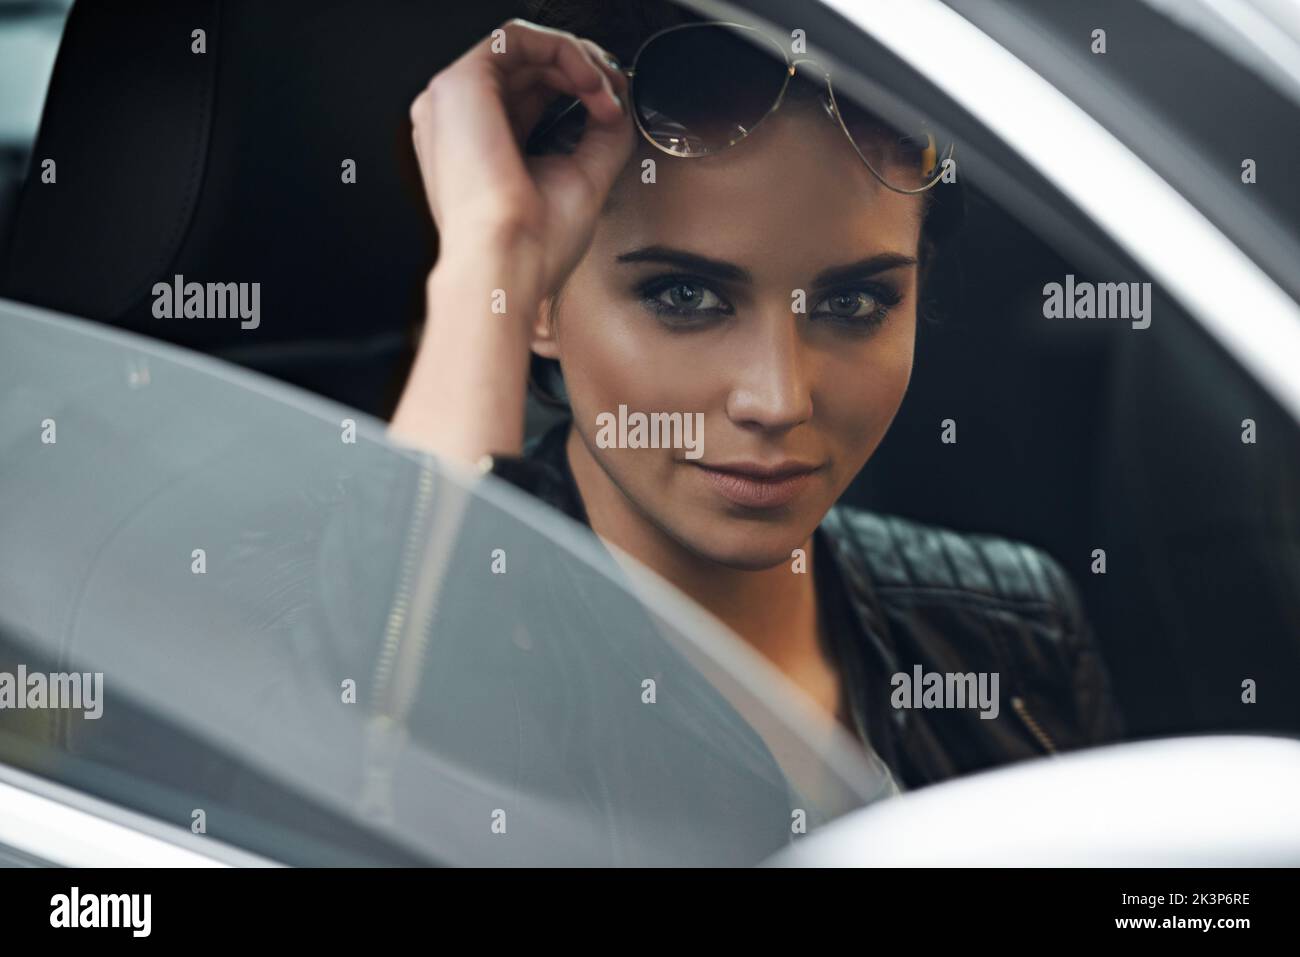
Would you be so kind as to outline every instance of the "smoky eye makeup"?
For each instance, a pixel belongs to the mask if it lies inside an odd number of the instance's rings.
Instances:
[[[816,321],[828,322],[855,331],[870,331],[885,322],[890,310],[902,301],[902,294],[896,286],[886,281],[871,280],[848,283],[819,293],[816,301],[809,307],[809,316]]]
[[[651,277],[636,284],[635,293],[642,306],[673,328],[686,328],[702,325],[713,319],[734,314],[734,308],[724,294],[712,283],[700,277],[687,274],[675,273]]]
[[[630,288],[634,299],[666,328],[677,331],[711,328],[736,312],[735,293],[756,281],[750,272],[739,265],[661,246],[651,246],[621,254],[617,259],[620,263],[658,263],[669,268],[636,281]],[[883,324],[890,313],[905,297],[904,287],[892,272],[918,264],[914,257],[887,251],[847,265],[829,268],[813,279],[804,298],[801,313],[807,322],[840,330],[850,335],[867,334]]]

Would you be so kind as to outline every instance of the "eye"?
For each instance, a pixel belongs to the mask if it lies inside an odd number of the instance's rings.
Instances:
[[[720,296],[703,282],[689,277],[672,276],[653,280],[641,287],[640,294],[644,303],[655,312],[663,316],[690,319],[699,317],[729,314],[733,311],[731,306]]]
[[[900,302],[900,296],[894,291],[882,286],[868,285],[860,287],[852,287],[839,290],[820,300],[811,312],[812,317],[835,322],[854,327],[867,327],[876,325],[883,321],[890,307]]]

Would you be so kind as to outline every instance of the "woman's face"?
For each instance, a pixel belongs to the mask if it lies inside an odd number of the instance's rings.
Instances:
[[[835,124],[811,109],[786,109],[771,115],[745,142],[714,156],[679,160],[645,146],[622,173],[588,251],[558,297],[553,324],[544,305],[533,350],[560,361],[580,443],[569,448],[597,465],[574,460],[580,479],[606,484],[595,498],[623,510],[625,520],[647,525],[698,555],[735,568],[760,569],[791,560],[881,441],[903,399],[913,361],[921,200],[879,187]],[[605,427],[623,405],[630,413],[678,413],[703,425],[698,449],[603,447],[618,430]],[[655,182],[643,182],[643,159],[655,160]]]

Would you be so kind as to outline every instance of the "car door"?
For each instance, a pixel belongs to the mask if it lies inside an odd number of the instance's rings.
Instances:
[[[647,573],[617,561],[590,532],[496,479],[462,471],[388,442],[382,423],[213,359],[11,303],[2,307],[0,365],[0,523],[0,763],[12,771],[8,794],[17,802],[20,781],[35,779],[93,800],[103,819],[139,831],[140,816],[162,826],[173,853],[227,859],[226,849],[291,864],[753,864],[847,810],[897,791],[886,768],[824,721],[757,654]],[[12,853],[56,861],[65,852],[7,834]]]

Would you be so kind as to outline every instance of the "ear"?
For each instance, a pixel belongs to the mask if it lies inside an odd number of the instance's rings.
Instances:
[[[531,328],[530,348],[532,352],[544,358],[559,359],[558,345],[556,341],[554,325],[552,319],[553,297],[548,296],[542,299],[539,304],[538,311]]]

